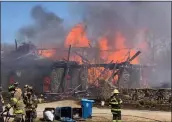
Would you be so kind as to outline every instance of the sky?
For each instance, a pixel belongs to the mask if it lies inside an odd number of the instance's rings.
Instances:
[[[69,4],[72,4],[68,2],[2,2],[1,5],[1,43],[14,43],[14,39],[16,38],[16,34],[19,28],[32,23],[32,20],[30,15],[30,11],[32,8],[33,7],[37,5],[41,5],[48,11],[50,11],[56,14],[60,17],[64,19],[64,23],[67,23],[69,26],[76,23],[80,21],[80,17],[78,17],[72,18],[69,8]]]

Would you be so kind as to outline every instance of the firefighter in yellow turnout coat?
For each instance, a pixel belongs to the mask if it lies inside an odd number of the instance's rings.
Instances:
[[[122,122],[121,119],[121,105],[122,101],[119,97],[119,92],[116,88],[113,92],[113,94],[110,99],[111,111],[113,115],[113,122]]]
[[[25,112],[24,110],[24,106],[22,98],[16,98],[14,94],[15,94],[15,90],[11,90],[10,92],[9,90],[11,97],[10,95],[11,99],[10,97],[10,103],[6,105],[8,106],[5,107],[6,110],[10,110],[10,108],[13,108],[13,113],[15,116],[13,122],[24,122],[24,118],[23,120]]]

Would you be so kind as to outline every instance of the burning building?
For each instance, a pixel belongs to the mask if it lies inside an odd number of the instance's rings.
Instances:
[[[23,44],[22,46],[18,47],[16,51],[14,51],[7,55],[3,58],[1,66],[2,70],[1,75],[2,76],[1,83],[4,89],[7,89],[7,86],[15,81],[18,81],[22,87],[26,84],[32,85],[35,89],[37,93],[44,92],[53,92],[68,91],[69,89],[73,89],[76,87],[80,85],[80,90],[86,89],[88,87],[88,83],[92,83],[93,84],[98,80],[103,77],[106,78],[110,77],[112,70],[114,67],[114,63],[107,63],[103,64],[99,63],[100,64],[95,64],[89,63],[91,64],[82,63],[74,61],[66,61],[62,60],[57,61],[46,58],[43,58],[39,55],[36,54],[41,52],[40,51],[40,50],[37,51],[36,47],[34,45],[30,44]],[[106,69],[111,69],[108,71],[103,73],[101,72]],[[139,79],[135,79],[136,83],[140,80]],[[44,52],[43,55],[47,56],[47,53]],[[81,56],[80,59],[84,60]],[[78,48],[74,49],[78,51]],[[126,81],[128,82],[127,84],[131,82]],[[130,71],[131,73],[131,68]]]
[[[4,56],[1,63],[1,69],[2,67],[1,74],[1,84],[5,91],[6,88],[7,90],[8,85],[14,82],[15,81],[19,82],[21,87],[23,88],[25,84],[27,84],[32,85],[35,89],[37,93],[46,92],[59,92],[60,88],[60,82],[66,80],[65,89],[73,88],[79,85],[81,85],[81,89],[86,89],[83,87],[86,87],[87,79],[84,78],[84,75],[88,73],[84,72],[83,74],[84,69],[83,68],[77,69],[73,68],[69,69],[68,74],[69,75],[64,76],[64,67],[65,69],[67,63],[64,61],[57,61],[51,60],[47,58],[43,58],[40,56],[36,54],[36,50],[39,53],[36,49],[32,44],[23,44],[22,46],[18,47],[16,51],[13,51],[9,54]],[[70,61],[72,62],[67,62],[71,65],[75,66],[79,65],[75,62]]]
[[[112,76],[113,70],[120,70],[120,72],[112,78],[110,82],[114,84],[120,83],[120,86],[127,88],[140,87],[140,78],[142,74],[140,72],[141,65],[139,63],[139,57],[134,57],[131,61],[127,62],[133,55],[137,53],[137,50],[129,48],[125,45],[125,39],[121,32],[117,32],[114,37],[113,45],[108,45],[108,38],[103,37],[98,40],[96,45],[92,45],[91,41],[87,38],[85,30],[86,30],[86,26],[82,24],[76,24],[68,34],[64,43],[64,48],[38,49],[34,45],[30,43],[26,43],[21,46],[17,47],[16,44],[16,50],[5,56],[2,61],[2,76],[5,76],[1,79],[1,83],[4,89],[12,82],[17,81],[21,84],[22,88],[26,84],[30,84],[39,92],[53,92],[68,91],[68,89],[72,89],[80,85],[80,89],[86,89],[88,84],[95,84],[101,79],[105,80]],[[69,45],[73,47],[69,51],[68,49]],[[126,68],[126,66],[135,66],[135,68],[132,67]],[[117,65],[118,68],[114,69]],[[122,69],[119,67],[123,67]],[[68,59],[65,58],[68,57]]]
[[[111,81],[115,84],[119,81],[123,87],[142,87],[148,83],[146,82],[157,84],[158,80],[162,82],[167,81],[171,81],[170,73],[171,71],[170,67],[171,63],[171,46],[170,48],[171,38],[168,39],[171,35],[169,26],[171,22],[170,18],[171,14],[169,11],[171,9],[171,5],[167,3],[156,3],[154,2],[150,3],[114,2],[101,2],[97,3],[91,2],[79,2],[70,4],[75,6],[70,8],[78,10],[75,11],[71,10],[71,18],[85,17],[83,22],[81,19],[81,23],[77,24],[70,30],[68,28],[68,23],[61,17],[39,5],[35,6],[31,9],[30,15],[33,21],[33,23],[23,27],[18,30],[20,40],[24,40],[26,39],[33,42],[39,49],[31,46],[34,51],[28,53],[27,51],[27,45],[20,51],[13,53],[9,56],[3,56],[2,65],[2,72],[6,75],[14,76],[2,81],[2,85],[8,84],[9,80],[12,82],[15,77],[23,76],[24,71],[28,70],[29,73],[26,72],[25,78],[28,79],[27,83],[33,81],[33,84],[48,86],[52,86],[50,90],[57,92],[58,87],[60,88],[63,83],[58,81],[64,81],[70,79],[74,80],[71,82],[66,81],[67,84],[71,84],[77,81],[77,77],[73,79],[72,74],[83,76],[89,83],[96,84],[99,79],[110,79],[112,73],[114,72],[112,68],[106,68],[113,63],[119,64],[126,61],[139,50],[144,54],[131,61],[130,64],[136,65],[149,64],[157,64],[156,72],[152,73],[152,70],[141,68],[133,68],[120,70]],[[68,48],[71,44],[72,47],[69,60],[65,58],[68,56]],[[27,78],[28,74],[32,75],[33,77],[38,76],[40,77],[31,79]],[[69,61],[72,66],[81,67],[71,69],[68,66]],[[67,67],[68,71],[63,71],[64,69],[57,64]],[[41,89],[49,90],[49,87],[41,87]],[[92,65],[97,64],[96,67],[90,67],[87,65]],[[81,70],[86,70],[82,72],[85,72],[80,74]],[[32,70],[37,71],[37,73],[32,72]],[[89,76],[85,78],[83,74]],[[21,80],[24,84],[25,79]],[[50,82],[55,84],[57,85],[51,85]],[[25,52],[25,49],[27,53],[21,54]],[[107,64],[103,66],[100,64]],[[147,8],[145,9],[139,9],[141,8]],[[40,49],[41,48],[47,48],[45,49]]]

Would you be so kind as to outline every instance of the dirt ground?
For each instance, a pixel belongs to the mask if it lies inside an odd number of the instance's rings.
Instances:
[[[156,120],[160,120],[158,121],[160,122],[171,122],[171,112],[157,111],[139,110],[131,110],[123,109],[122,112],[122,120],[125,122],[138,122],[143,121],[152,122]],[[38,115],[38,117],[42,118],[43,113],[42,113],[45,107],[60,107],[64,106],[81,107],[75,103],[77,102],[70,100],[64,100],[66,101],[61,101],[49,103],[39,104],[37,109]],[[107,121],[111,121],[112,119],[112,115],[110,109],[98,108],[94,107],[93,110],[93,115],[92,119],[86,121],[100,121],[104,122]],[[155,120],[153,120],[154,118]]]

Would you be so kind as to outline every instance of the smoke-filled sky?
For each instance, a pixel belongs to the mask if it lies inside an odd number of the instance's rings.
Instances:
[[[147,30],[154,35],[155,44],[160,43],[164,44],[164,47],[158,47],[157,53],[161,49],[165,51],[159,55],[159,59],[156,63],[161,66],[156,74],[160,77],[157,78],[161,81],[166,77],[166,81],[170,81],[171,75],[171,67],[168,65],[171,65],[171,51],[170,47],[171,35],[171,2],[1,2],[1,42],[14,43],[14,38],[21,39],[27,39],[32,42],[38,44],[44,43],[44,45],[50,44],[50,46],[57,47],[53,43],[64,42],[65,39],[72,26],[81,22],[85,23],[87,27],[87,35],[90,40],[94,42],[98,38],[105,35],[109,42],[107,43],[111,43],[114,38],[115,31],[120,31],[124,36],[127,40],[125,43],[130,46],[137,46],[136,44],[141,36],[137,38],[135,37],[137,32],[140,30]],[[163,71],[162,69],[169,69]]]
[[[77,17],[74,18],[70,15],[69,10],[69,2],[1,2],[1,33],[2,37],[1,38],[1,42],[15,43],[14,42],[15,37],[16,39],[17,31],[24,26],[28,26],[29,24],[33,23],[33,20],[30,14],[31,10],[34,6],[39,5],[43,6],[46,10],[52,12],[62,18],[63,18],[65,25],[72,25],[76,23],[81,18]]]
[[[171,4],[168,2],[1,2],[1,15],[2,37],[1,42],[13,42],[14,38],[18,38],[18,33],[28,37],[29,38],[34,41],[58,41],[57,36],[60,40],[64,40],[65,37],[70,28],[68,27],[74,26],[76,23],[84,21],[87,25],[88,29],[89,38],[94,39],[103,34],[108,33],[110,38],[114,30],[122,31],[128,39],[132,38],[135,31],[139,29],[147,29],[153,32],[157,36],[162,37],[166,36],[170,36],[171,32]]]

